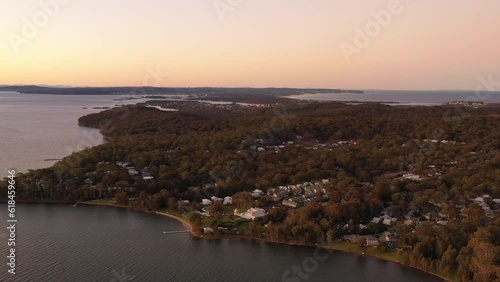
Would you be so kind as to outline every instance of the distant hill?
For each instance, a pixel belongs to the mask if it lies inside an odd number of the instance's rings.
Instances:
[[[48,87],[36,85],[18,85],[16,86],[0,86],[0,91],[16,91],[25,94],[41,94],[64,95],[190,95],[195,99],[249,103],[266,103],[291,102],[281,98],[283,96],[305,94],[305,93],[312,94],[351,93],[364,93],[359,90],[328,89],[268,88],[233,88],[199,87],[194,88],[182,87],[58,87]]]
[[[0,86],[0,91],[16,91],[21,93],[32,94],[78,95],[102,95],[125,94],[173,94],[202,94],[209,93],[241,95],[246,94],[257,94],[278,96],[308,93],[364,93],[359,90],[328,89],[298,88],[228,88],[206,87],[198,87],[194,88],[188,87],[104,87],[73,87],[55,86],[21,85],[23,86],[15,85],[13,86]]]

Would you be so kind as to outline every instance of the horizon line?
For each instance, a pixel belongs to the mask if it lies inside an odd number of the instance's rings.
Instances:
[[[131,85],[123,86],[84,86],[62,85],[29,84],[0,84],[0,87],[19,87],[32,86],[46,88],[194,88],[192,89],[201,88],[216,88],[229,89],[233,88],[264,89],[311,89],[334,90],[364,91],[429,91],[462,91],[487,92],[491,93],[500,92],[500,90],[496,90],[492,91],[488,90],[466,89],[404,89],[370,88],[349,88],[327,87],[294,87],[268,86],[264,87],[244,86],[146,86],[135,86]]]

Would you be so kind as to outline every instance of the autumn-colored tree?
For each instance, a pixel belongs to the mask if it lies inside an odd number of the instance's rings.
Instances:
[[[123,205],[127,205],[128,203],[128,196],[127,192],[121,192],[117,194],[116,195],[116,200],[118,204]]]
[[[366,240],[363,236],[362,238],[359,238],[356,243],[359,249],[362,253],[365,253],[367,248],[367,245]]]
[[[232,198],[233,199],[233,203],[238,209],[242,209],[244,210],[249,208],[253,206],[254,204],[254,200],[249,192],[240,192],[235,194],[234,194]]]

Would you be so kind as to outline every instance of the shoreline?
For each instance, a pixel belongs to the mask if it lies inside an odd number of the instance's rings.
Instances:
[[[147,211],[133,208],[129,206],[115,204],[92,202],[80,202],[79,204],[98,206],[113,207],[130,209],[134,211],[155,214],[167,217],[176,220],[181,223],[194,238],[199,239],[220,240],[229,239],[248,240],[268,243],[273,244],[277,244],[293,246],[310,247],[319,248],[327,250],[332,250],[355,255],[363,257],[364,256],[372,257],[381,260],[398,264],[398,265],[414,269],[427,274],[434,276],[447,282],[451,282],[455,281],[436,273],[429,272],[397,261],[387,259],[376,255],[370,254],[361,254],[356,252],[344,250],[333,247],[324,246],[320,246],[301,244],[290,242],[274,242],[266,239],[246,236],[227,236],[205,237],[202,235],[197,235],[193,230],[191,223],[183,218],[168,213],[156,211]]]

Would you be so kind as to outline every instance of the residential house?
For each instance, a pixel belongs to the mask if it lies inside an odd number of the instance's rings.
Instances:
[[[128,169],[127,167],[129,175],[131,176],[135,176],[139,175],[139,172],[133,167],[129,167]]]
[[[212,204],[212,201],[208,199],[202,199],[202,205],[203,205],[207,206]]]
[[[258,198],[264,195],[263,191],[259,190],[260,189],[256,189],[252,192],[251,193],[252,197],[254,198]]]
[[[390,233],[385,233],[382,237],[381,235],[380,241],[386,244],[388,247],[393,248],[396,246],[397,241],[398,237],[397,236]]]
[[[251,208],[246,211],[247,212],[241,213],[239,213],[237,209],[235,209],[234,214],[241,217],[246,219],[253,220],[264,217],[266,213],[264,209],[258,208]]]
[[[212,196],[211,199],[212,202],[215,203],[217,201],[223,202],[223,199],[215,196]]]
[[[420,181],[424,179],[418,175],[410,173],[408,173],[403,175],[403,179],[404,178],[409,180]]]
[[[292,207],[290,208],[295,208],[299,207],[299,204],[291,200],[283,200],[282,203],[284,206]]]
[[[370,236],[364,236],[365,240],[366,240],[366,244],[367,246],[371,246],[375,247],[379,245],[380,242],[379,242],[378,238],[377,238],[373,236],[369,235]]]
[[[207,234],[209,233],[213,233],[215,232],[213,228],[209,227],[205,227],[204,229],[203,227],[203,233]]]
[[[223,201],[223,205],[232,205],[233,201],[232,202],[232,197],[226,196],[228,197],[225,197]]]

